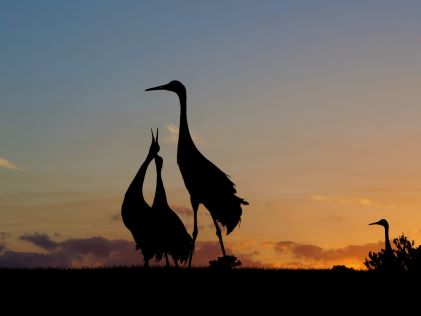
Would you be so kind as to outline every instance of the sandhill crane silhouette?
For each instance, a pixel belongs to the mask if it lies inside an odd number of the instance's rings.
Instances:
[[[381,220],[368,224],[371,225],[379,225],[384,227],[385,231],[385,248],[383,252],[383,263],[381,267],[381,269],[385,270],[386,271],[394,271],[399,270],[399,263],[395,254],[391,246],[391,245],[389,237],[389,225],[386,219],[381,219]]]
[[[188,233],[183,223],[176,213],[172,210],[168,204],[165,190],[162,178],[163,158],[156,154],[154,158],[156,166],[157,177],[155,197],[153,202],[152,209],[158,216],[161,227],[161,236],[158,237],[163,249],[167,264],[169,267],[168,254],[172,257],[175,265],[178,266],[178,262],[183,263],[187,262],[191,250],[192,238]],[[156,138],[156,142],[158,145],[158,131],[157,129]]]
[[[198,232],[197,223],[197,215],[199,204],[202,203],[209,211],[213,220],[224,258],[226,254],[222,238],[221,230],[218,223],[227,228],[227,234],[231,233],[240,221],[242,213],[241,205],[246,205],[249,203],[241,198],[236,196],[235,184],[229,179],[227,175],[202,155],[195,145],[190,134],[187,120],[186,93],[185,85],[178,81],[172,81],[168,84],[147,89],[144,91],[161,90],[165,90],[174,92],[178,95],[181,107],[177,159],[178,164],[186,187],[189,192],[194,215],[194,223],[192,248],[189,260],[189,266],[190,268]]]
[[[163,258],[163,251],[158,242],[156,230],[157,217],[150,206],[145,201],[142,190],[146,172],[150,163],[158,153],[160,149],[158,142],[155,140],[152,132],[152,142],[148,154],[128,188],[125,195],[122,205],[121,213],[124,224],[131,233],[136,243],[136,250],[140,249],[144,259],[144,266],[149,267],[149,260],[155,257],[158,262]]]

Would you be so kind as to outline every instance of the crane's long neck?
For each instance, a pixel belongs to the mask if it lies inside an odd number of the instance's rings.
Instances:
[[[181,110],[180,115],[179,138],[178,145],[183,144],[183,145],[192,144],[194,145],[192,138],[190,134],[188,125],[187,116],[186,95],[186,91],[182,91],[177,93],[179,97]]]
[[[166,196],[165,188],[164,187],[162,177],[162,169],[157,167],[157,178],[155,195],[153,203],[153,207],[162,206],[167,206],[168,204]]]
[[[385,226],[385,249],[387,252],[392,251],[391,242],[390,244],[389,235],[389,227],[387,226]]]
[[[139,199],[145,203],[146,203],[144,199],[143,192],[143,185],[147,169],[149,165],[153,158],[149,153],[147,157],[139,169],[137,173],[129,186],[129,187],[126,193],[126,196],[133,196]]]

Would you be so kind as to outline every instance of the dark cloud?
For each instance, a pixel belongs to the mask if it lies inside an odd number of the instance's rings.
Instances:
[[[11,235],[10,233],[4,232],[0,232],[0,240],[4,240],[10,237]]]
[[[313,245],[295,245],[293,249],[294,249],[294,254],[296,258],[313,258],[317,260],[319,260],[323,258],[323,249],[317,246]]]
[[[85,239],[69,239],[60,243],[61,250],[71,253],[82,255],[93,255],[99,258],[104,258],[109,256],[113,250],[118,249],[119,240],[110,240],[100,237],[92,237]]]
[[[134,242],[123,240],[109,240],[102,237],[94,237],[82,239],[71,238],[61,242],[56,242],[50,239],[49,235],[35,233],[22,235],[19,239],[28,241],[40,247],[47,252],[43,253],[31,252],[19,252],[7,250],[3,247],[0,253],[0,267],[17,268],[29,268],[48,267],[63,268],[76,267],[129,266],[137,265],[143,263],[143,258],[139,251],[135,251],[135,246]]]
[[[135,245],[132,241],[116,239],[112,240],[101,237],[79,238],[72,238],[59,242],[52,240],[48,235],[44,234],[34,233],[20,236],[21,240],[29,241],[43,249],[45,253],[29,252],[18,252],[7,249],[4,245],[0,244],[0,267],[17,268],[27,268],[50,267],[60,268],[81,267],[133,266],[143,264],[143,258],[140,252],[135,250]],[[196,247],[196,251],[193,260],[193,265],[198,266],[208,266],[210,260],[214,260],[221,256],[221,250],[218,242],[197,242]],[[262,264],[252,258],[258,253],[252,252],[248,254],[237,253],[229,248],[227,248],[227,253],[236,255],[243,264],[243,266],[258,266]]]
[[[19,239],[22,240],[28,241],[41,248],[45,250],[52,250],[56,249],[57,245],[56,241],[51,240],[49,236],[45,234],[34,233],[32,234],[25,234],[20,236]]]
[[[47,267],[64,268],[72,266],[72,257],[67,254],[59,252],[56,252],[44,254],[32,252],[26,252],[4,251],[0,256],[0,268],[32,268]]]
[[[120,239],[112,240],[97,236],[88,238],[69,238],[62,241],[55,241],[49,235],[37,233],[21,235],[19,238],[41,248],[44,252],[19,252],[6,248],[5,243],[0,243],[0,267],[28,268],[43,267],[93,267],[116,266],[130,266],[143,264],[143,258],[140,252],[135,250],[134,242]],[[273,249],[283,258],[282,262],[277,261],[277,265],[281,264],[285,266],[306,268],[323,267],[330,267],[334,265],[347,263],[356,265],[361,264],[367,256],[369,251],[377,251],[383,246],[383,242],[360,245],[352,245],[340,248],[330,249],[311,244],[302,244],[291,241],[268,242],[260,243],[261,249]],[[210,260],[214,260],[222,255],[219,243],[215,241],[197,242],[193,262],[193,266],[208,266]],[[247,244],[235,243],[226,248],[227,253],[234,255],[241,261],[244,267],[257,267],[264,265],[256,259],[260,253]]]
[[[272,245],[276,251],[282,254],[283,254],[286,252],[290,251],[291,248],[294,247],[295,243],[291,241],[281,241],[273,244],[272,242],[265,242],[265,244]]]

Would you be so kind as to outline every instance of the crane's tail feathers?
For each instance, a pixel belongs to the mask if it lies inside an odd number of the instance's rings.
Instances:
[[[210,210],[213,215],[214,213],[214,218],[220,223],[227,228],[227,235],[231,233],[239,223],[241,219],[242,211],[241,205],[248,205],[249,203],[243,199],[233,195],[221,201],[222,206],[213,208],[214,209]]]
[[[180,262],[181,264],[185,264],[188,260],[189,259],[192,246],[192,239],[190,235],[186,232],[185,234],[181,235],[173,241],[176,245],[176,247],[174,247],[174,251],[170,254],[176,262]]]
[[[184,243],[183,250],[180,255],[180,262],[184,264],[187,263],[190,256],[190,254],[192,246],[192,238],[187,232],[186,235],[184,239]]]

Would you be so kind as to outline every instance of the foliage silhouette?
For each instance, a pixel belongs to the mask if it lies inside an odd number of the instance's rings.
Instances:
[[[396,258],[397,265],[396,271],[421,271],[421,246],[415,247],[415,243],[413,240],[411,241],[403,234],[398,237],[393,239],[393,243],[395,247],[392,250]],[[382,249],[378,252],[369,252],[368,257],[370,258],[365,258],[364,264],[368,270],[372,270],[381,271],[385,270],[385,251],[386,250]]]
[[[239,261],[235,256],[231,256],[225,255],[227,256],[220,257],[216,260],[212,260],[209,262],[210,266],[210,268],[223,269],[229,269],[234,268],[241,265],[241,261]]]
[[[335,265],[332,267],[332,271],[347,272],[351,271],[355,271],[352,267],[348,267],[344,265]]]

